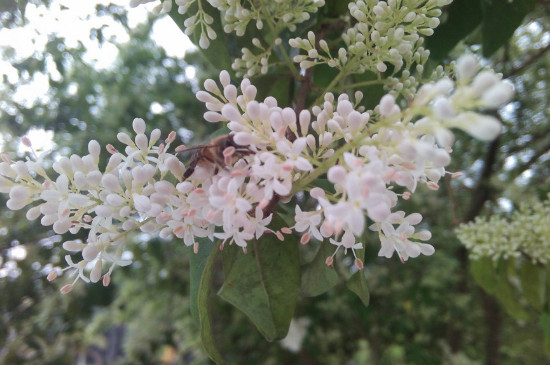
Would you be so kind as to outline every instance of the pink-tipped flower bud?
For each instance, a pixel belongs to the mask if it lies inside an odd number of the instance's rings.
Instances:
[[[73,287],[73,285],[71,284],[67,284],[61,288],[60,291],[62,294],[66,294],[72,291]]]
[[[109,273],[108,273],[104,275],[102,279],[102,283],[104,287],[110,286],[109,285],[111,281],[111,277]]]
[[[25,146],[30,148],[32,145],[32,144],[30,140],[27,136],[23,136],[21,139],[21,141]]]
[[[57,271],[54,269],[49,272],[47,276],[47,280],[51,282],[52,281],[56,279],[58,275]]]
[[[107,149],[108,153],[113,154],[118,153],[118,151],[113,145],[109,144],[106,147],[106,151]]]
[[[439,185],[436,183],[432,181],[430,181],[427,183],[427,187],[430,189],[435,191],[439,190]]]
[[[168,136],[165,140],[165,143],[168,144],[172,143],[176,138],[177,135],[175,131],[171,131]]]
[[[281,227],[281,232],[285,234],[291,234],[292,232],[292,230],[291,229],[287,227],[283,227],[282,229]]]

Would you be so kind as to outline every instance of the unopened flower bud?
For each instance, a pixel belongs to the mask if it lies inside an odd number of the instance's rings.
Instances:
[[[106,147],[107,151],[111,154],[119,153],[118,152],[118,151],[115,147],[110,144],[109,143]]]
[[[165,140],[165,143],[168,144],[172,143],[175,139],[177,135],[175,131],[171,131],[168,136]]]
[[[109,286],[111,279],[110,274],[108,273],[103,276],[102,281],[103,286],[107,287],[108,286]]]
[[[117,134],[117,139],[122,143],[128,145],[132,145],[134,144],[132,140],[128,134],[120,132],[120,133]]]
[[[60,291],[62,294],[66,294],[72,291],[73,287],[73,285],[71,284],[67,284],[61,288]]]
[[[21,141],[25,146],[30,148],[32,145],[32,144],[30,140],[27,136],[23,136],[21,139]]]
[[[47,278],[48,281],[52,281],[56,279],[58,275],[57,271],[54,269],[52,270],[48,273]]]
[[[439,190],[439,185],[436,183],[432,181],[430,181],[427,183],[427,187],[431,190],[432,190],[436,191]]]

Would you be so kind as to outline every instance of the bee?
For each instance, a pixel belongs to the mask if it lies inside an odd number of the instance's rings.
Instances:
[[[192,156],[188,167],[183,174],[182,181],[184,181],[190,177],[194,172],[196,167],[201,164],[211,164],[215,166],[216,170],[230,165],[234,158],[253,153],[248,147],[237,144],[234,140],[233,134],[225,134],[213,138],[208,144],[198,145],[183,149],[182,151],[196,150]]]

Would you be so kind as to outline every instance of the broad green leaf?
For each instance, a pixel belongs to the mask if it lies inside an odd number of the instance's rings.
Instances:
[[[252,83],[258,88],[257,100],[262,100],[269,96],[276,98],[279,106],[284,107],[290,105],[292,96],[290,88],[292,87],[293,79],[292,75],[290,73],[281,71],[275,71],[264,75],[255,76],[252,80]]]
[[[484,290],[490,294],[494,294],[494,292],[498,283],[495,274],[493,267],[493,261],[489,258],[484,257],[479,259],[473,260],[470,261],[470,268],[473,276],[475,280]]]
[[[359,298],[366,308],[369,304],[370,298],[370,294],[367,285],[365,275],[363,270],[360,270],[355,273],[352,276],[346,283],[347,288],[355,293]]]
[[[482,13],[481,1],[477,0],[462,0],[454,1],[445,11],[448,15],[447,20],[437,28],[432,36],[426,38],[426,44],[432,58],[437,59],[443,59],[455,46],[458,42],[462,40],[481,24],[483,18]],[[501,0],[497,0],[499,3]]]
[[[522,307],[520,303],[518,294],[507,280],[508,279],[502,278],[503,279],[498,281],[498,284],[495,288],[495,295],[499,302],[510,315],[520,320],[529,320],[529,315],[526,310]]]
[[[340,71],[337,69],[329,66],[325,64],[321,64],[313,67],[313,83],[316,87],[320,88],[324,88],[328,86],[332,82],[334,78],[336,78]]]
[[[370,295],[366,281],[365,274],[363,270],[359,270],[350,277],[346,283],[347,288],[356,294],[362,302],[365,307],[369,306]],[[358,259],[364,262],[365,248],[355,251]]]
[[[529,261],[524,261],[519,269],[518,275],[521,283],[523,294],[531,306],[540,311],[543,307],[546,294],[546,273],[544,267],[534,264]]]
[[[25,15],[26,9],[27,3],[28,5],[28,0],[18,0],[17,2],[19,10],[21,14],[21,17],[24,25],[27,21]]]
[[[546,312],[540,316],[540,324],[542,328],[543,334],[543,338],[544,350],[547,355],[550,356],[550,314]]]
[[[197,299],[201,333],[201,341],[204,348],[209,357],[218,364],[225,364],[226,362],[216,346],[216,342],[214,337],[212,309],[213,302],[217,299],[215,293],[216,289],[213,284],[215,264],[220,255],[218,250],[214,248],[209,256],[203,270]]]
[[[334,184],[330,182],[329,182],[327,178],[319,178],[321,179],[317,179],[312,182],[312,186],[321,188],[326,192],[329,194],[333,194],[335,191]]]
[[[190,303],[190,309],[193,320],[197,323],[199,322],[198,297],[205,266],[206,266],[214,244],[209,238],[198,238],[199,247],[198,251],[195,255],[190,248]]]
[[[484,17],[482,27],[482,36],[483,56],[489,57],[510,39],[514,32],[521,23],[526,15],[534,9],[534,0],[492,1],[485,0],[483,2],[483,9]]]
[[[335,18],[340,16],[349,14],[348,5],[351,1],[352,0],[326,0],[325,3],[325,12],[327,17],[333,17]]]
[[[514,317],[521,320],[527,320],[529,316],[518,300],[518,294],[509,282],[508,277],[510,266],[508,261],[502,260],[496,265],[490,258],[482,258],[480,259],[471,261],[471,270],[475,280],[485,291],[494,296],[509,314]]]
[[[322,242],[317,253],[311,262],[302,266],[301,273],[301,280],[300,295],[304,297],[314,297],[324,293],[336,285],[339,280],[338,276],[334,269],[328,267],[325,262],[326,258],[334,252],[335,247],[327,242]]]
[[[225,280],[223,285],[219,292],[220,296],[243,312],[254,324],[266,339],[270,341],[283,338],[286,334],[295,309],[300,285],[299,267],[298,242],[287,237],[285,241],[281,242],[272,234],[266,234],[258,240],[248,242],[247,251],[245,255],[240,248],[235,245],[225,247],[222,254]],[[284,225],[281,220],[276,218],[275,227]]]

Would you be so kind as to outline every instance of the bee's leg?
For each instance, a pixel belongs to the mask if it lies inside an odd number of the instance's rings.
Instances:
[[[194,155],[190,162],[188,167],[185,171],[182,178],[182,182],[189,178],[194,172],[197,165],[201,160],[200,156]]]
[[[191,161],[188,167],[185,171],[182,178],[182,182],[189,178],[194,172],[197,165],[202,162],[206,162],[205,161],[210,163],[215,164],[214,160],[208,156],[200,155],[202,156],[195,156]]]

